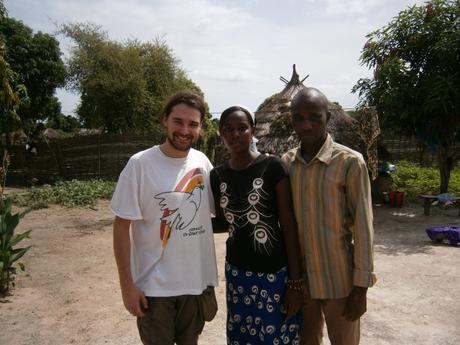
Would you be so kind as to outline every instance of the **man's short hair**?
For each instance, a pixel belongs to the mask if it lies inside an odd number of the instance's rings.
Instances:
[[[196,109],[200,112],[201,116],[201,120],[202,122],[206,112],[205,102],[202,96],[199,94],[190,90],[183,90],[176,93],[169,98],[163,110],[163,115],[167,118],[170,114],[174,106],[183,103],[191,107]]]

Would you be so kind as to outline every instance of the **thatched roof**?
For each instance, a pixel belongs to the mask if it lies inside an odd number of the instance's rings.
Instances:
[[[46,128],[42,133],[43,136],[48,139],[59,139],[61,136],[58,131],[52,128]]]
[[[260,105],[255,113],[255,116],[257,124],[255,136],[258,138],[268,134],[270,125],[274,118],[281,113],[289,112],[289,104],[291,100],[298,91],[305,87],[302,82],[309,76],[307,76],[300,81],[299,75],[297,74],[295,65],[293,65],[293,71],[290,82],[283,77],[279,78],[286,83],[285,88],[280,92],[268,98]]]
[[[2,145],[6,145],[9,139],[9,144],[24,144],[27,140],[27,136],[22,129],[20,129],[15,131],[7,133],[1,133],[1,135],[0,140]]]
[[[290,82],[281,76],[281,80],[286,83],[285,88],[280,92],[266,99],[259,107],[255,113],[256,123],[256,129],[255,136],[260,140],[257,144],[258,149],[262,152],[273,154],[280,156],[290,149],[298,146],[299,142],[291,126],[290,121],[289,104],[298,91],[304,88],[303,82],[308,76],[300,80],[299,76],[296,71],[295,65],[293,65],[293,71]],[[368,158],[375,153],[368,152],[377,136],[375,135],[369,140],[364,140],[361,134],[362,123],[348,115],[338,103],[329,102],[329,109],[331,116],[327,126],[327,131],[331,134],[335,141],[362,153],[368,163],[370,169],[373,173],[376,169],[376,155],[369,160]],[[374,128],[371,133],[376,133]]]

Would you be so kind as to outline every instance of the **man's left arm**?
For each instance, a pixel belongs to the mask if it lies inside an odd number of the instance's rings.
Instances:
[[[353,261],[353,289],[348,298],[344,312],[344,316],[347,320],[352,321],[359,319],[366,311],[367,307],[367,288],[373,286],[376,280],[374,272],[373,257],[373,234],[374,236],[373,224],[372,203],[369,177],[366,165],[362,157],[352,162],[348,171],[346,183],[346,195],[348,215],[351,221],[350,230],[352,231],[354,244]]]

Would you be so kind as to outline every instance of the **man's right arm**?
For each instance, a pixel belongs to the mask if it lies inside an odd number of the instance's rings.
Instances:
[[[113,226],[113,241],[114,253],[119,275],[122,296],[125,308],[133,315],[140,317],[144,315],[142,308],[147,309],[148,305],[147,300],[144,294],[134,283],[132,277],[130,264],[130,237],[129,232],[131,221],[117,216],[116,215]]]

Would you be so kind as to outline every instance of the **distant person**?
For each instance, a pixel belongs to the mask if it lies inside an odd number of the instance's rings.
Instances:
[[[26,153],[34,155],[38,155],[38,143],[42,140],[43,134],[44,129],[45,131],[45,127],[43,123],[38,123],[35,128],[33,132],[29,135],[27,142],[25,146]]]
[[[330,116],[327,97],[318,90],[313,88],[305,88],[298,92],[291,101],[292,125],[301,142],[301,146],[286,153],[283,158],[289,166],[293,196],[294,209],[298,226],[306,277],[305,294],[305,304],[303,308],[304,325],[301,344],[312,345],[322,344],[324,320],[326,321],[328,334],[332,345],[352,345],[360,343],[360,318],[366,311],[367,289],[375,283],[373,260],[373,220],[368,170],[361,154],[345,146],[335,143],[325,129]]]
[[[260,153],[257,147],[257,143],[259,140],[254,136],[253,135],[250,145],[250,150],[256,153]]]
[[[166,138],[163,143],[133,155],[120,175],[111,203],[112,209],[116,216],[113,227],[114,250],[119,276],[123,301],[126,309],[137,318],[138,331],[143,344],[196,345],[204,324],[198,309],[198,297],[206,287],[217,285],[217,274],[211,215],[215,211],[208,175],[213,166],[204,154],[192,148],[199,138],[206,107],[202,96],[186,91],[175,94],[166,104],[161,120],[166,132]]]
[[[225,145],[230,152],[230,159],[211,171],[211,183],[216,204],[215,232],[228,231],[228,238],[226,242],[226,261],[225,265],[227,308],[227,344],[297,344],[300,322],[298,313],[303,299],[300,262],[300,251],[296,225],[292,207],[291,193],[288,174],[282,161],[274,156],[266,156],[250,149],[255,127],[251,114],[245,107],[233,106],[225,110],[220,117],[219,131]]]

